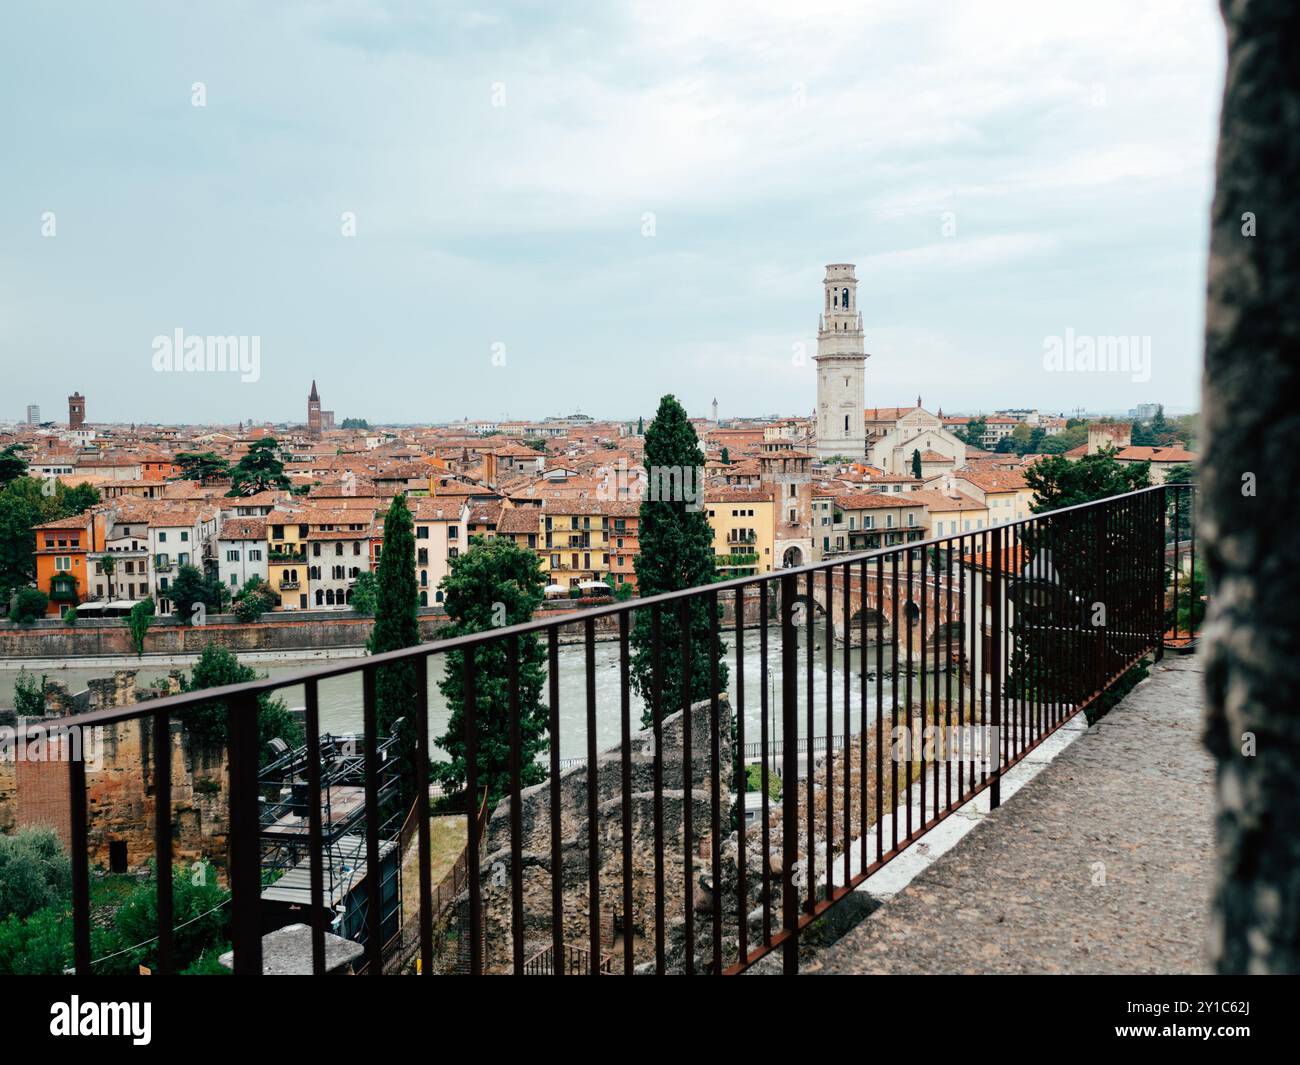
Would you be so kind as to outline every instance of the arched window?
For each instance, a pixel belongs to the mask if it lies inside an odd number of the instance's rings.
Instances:
[[[419,598],[420,605],[423,607],[428,605],[427,600],[427,591],[421,591]]]
[[[849,305],[849,291],[847,287],[842,289],[841,305],[844,309],[848,309]]]
[[[849,432],[849,415],[845,415],[844,422],[844,430],[846,434]]]
[[[838,297],[838,293],[833,293],[832,299],[833,307],[839,307]]]
[[[323,590],[317,589],[315,595],[316,606],[321,606],[324,602],[324,595]]]

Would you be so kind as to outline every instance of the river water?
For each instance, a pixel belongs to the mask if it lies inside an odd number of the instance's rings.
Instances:
[[[586,695],[583,647],[563,644],[559,649],[561,758],[579,758],[586,754]],[[621,735],[618,642],[597,642],[595,652],[597,746],[600,750],[615,745]],[[319,686],[321,730],[344,735],[361,729],[361,673],[320,681]],[[761,704],[759,682],[761,666],[759,629],[747,630],[742,647],[745,687],[745,736],[747,745],[760,737]],[[781,670],[779,626],[769,629],[767,673],[769,736],[780,737]],[[826,668],[825,633],[818,631],[814,648],[814,736],[825,736]],[[89,680],[111,675],[113,668],[82,665],[86,660],[70,659],[65,667],[44,670],[51,679],[67,685],[73,693],[86,687]],[[436,659],[430,663],[429,720],[431,740],[445,732],[448,716],[447,705],[436,683],[442,674],[442,664]],[[857,733],[860,724],[861,648],[850,651],[850,733]],[[255,664],[259,672],[274,680],[323,663],[287,657]],[[843,645],[834,647],[834,734],[843,732]],[[15,660],[0,662],[0,706],[12,707],[14,685],[22,663]],[[798,676],[801,738],[805,733],[806,633],[801,630]],[[874,721],[876,711],[875,644],[867,645],[868,722]],[[149,665],[147,658],[137,672],[137,683],[143,686],[165,675],[176,666]],[[301,685],[291,685],[279,691],[289,707],[302,707],[305,697]],[[735,694],[734,632],[728,637],[729,695]],[[631,693],[632,729],[638,729],[643,706],[634,689]],[[888,672],[883,681],[883,707],[887,713],[893,706],[893,688]],[[888,671],[891,651],[885,646],[882,658]],[[431,742],[431,758],[445,757]],[[913,699],[917,699],[919,680],[913,678]]]

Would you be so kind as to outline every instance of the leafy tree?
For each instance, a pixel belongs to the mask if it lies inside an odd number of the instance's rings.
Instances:
[[[646,498],[641,502],[639,514],[641,552],[634,562],[639,593],[644,597],[708,584],[715,580],[713,535],[706,513],[696,501]],[[708,600],[702,596],[692,600],[687,609],[690,656],[690,688],[686,691],[681,653],[681,616],[676,606],[660,610],[662,708],[669,714],[681,709],[684,695],[694,702],[710,697],[711,631]],[[704,460],[693,425],[679,402],[670,394],[662,397],[656,416],[645,432],[644,465],[649,476],[663,484],[663,471],[674,470],[685,476],[692,473],[698,486]],[[631,637],[633,652],[631,675],[633,685],[646,703],[642,724],[652,723],[656,689],[653,673],[652,611],[638,611]],[[727,673],[724,642],[719,640],[717,665],[720,690],[726,689]]]
[[[0,973],[16,976],[27,975],[59,975],[70,965],[72,957],[72,917],[69,909],[62,906],[46,906],[25,917],[14,915],[0,922]]]
[[[239,621],[247,623],[253,622],[275,606],[276,596],[267,583],[255,575],[247,580],[233,600],[233,611]]]
[[[262,676],[251,667],[240,664],[235,654],[227,648],[210,643],[201,654],[189,678],[181,681],[181,691],[192,692],[228,685],[252,682]],[[271,739],[279,738],[292,747],[303,743],[303,729],[289,712],[281,698],[263,692],[258,697],[258,726],[262,761],[269,760]],[[195,741],[210,747],[224,746],[228,738],[227,705],[223,702],[216,701],[183,711],[179,715]]]
[[[180,470],[181,479],[197,481],[201,485],[205,485],[213,481],[226,479],[230,474],[230,466],[228,460],[208,451],[199,453],[195,452],[183,452],[176,455],[174,461]]]
[[[288,490],[291,485],[279,456],[279,444],[275,438],[267,437],[254,442],[230,473],[232,487],[227,496],[252,495],[265,490],[273,489]]]
[[[725,465],[730,465],[731,462],[728,448],[724,446],[721,450],[720,456],[721,462]]]
[[[919,479],[922,477],[922,461],[919,449],[914,449],[913,455],[911,461],[912,474],[914,478]]]
[[[62,619],[64,623],[70,626],[74,626],[78,619],[78,612],[75,606],[67,609],[63,614]]]
[[[206,861],[198,870],[183,866],[173,867],[173,962],[179,970],[188,967],[216,945],[223,945],[228,936],[229,907],[224,905],[230,894],[220,886],[215,872]],[[134,975],[142,965],[152,970],[157,967],[158,925],[156,873],[151,871],[150,877],[131,891],[115,911],[110,937],[100,946],[110,958],[95,968],[98,975]]]
[[[26,625],[44,616],[49,602],[48,597],[45,593],[34,587],[25,587],[18,590],[15,597],[12,612],[12,619],[20,625]]]
[[[189,563],[180,566],[176,577],[167,591],[167,597],[172,601],[174,614],[186,625],[191,623],[195,604],[201,604],[210,608],[208,583],[199,569]]]
[[[376,609],[378,598],[378,582],[375,572],[365,571],[358,575],[352,589],[351,607],[355,612],[366,615],[373,615]]]
[[[21,828],[15,835],[0,835],[0,918],[17,917],[23,920],[43,907],[59,903],[70,893],[71,885],[70,861],[56,832],[47,827]]]
[[[19,675],[15,682],[14,702],[17,715],[26,718],[39,718],[45,716],[46,708],[47,677],[42,674],[39,680],[26,672],[25,668],[20,668]]]
[[[133,605],[129,613],[127,623],[134,649],[138,657],[142,657],[146,635],[155,615],[155,607],[152,599],[145,599]]]
[[[1026,485],[1035,491],[1034,513],[1041,513],[1125,493],[1149,486],[1150,463],[1119,463],[1112,448],[1098,453],[1071,460],[1061,456],[1047,456],[1025,470]]]
[[[0,451],[0,486],[5,486],[15,479],[27,475],[28,463],[19,452],[27,450],[27,446],[23,444],[12,444]]]
[[[968,421],[964,430],[954,433],[969,446],[979,449],[984,449],[984,435],[987,429],[987,419],[982,416]]]
[[[475,538],[468,552],[451,561],[451,569],[440,585],[451,624],[443,635],[454,637],[527,622],[544,598],[545,580],[537,554],[505,538]],[[488,789],[490,806],[508,792],[510,756],[509,695],[512,687],[505,640],[496,640],[474,649],[476,670],[475,707],[478,782]],[[545,653],[535,633],[519,637],[518,672],[514,685],[519,700],[521,784],[525,786],[540,782],[546,774],[536,757],[547,749],[548,710],[541,704]],[[436,741],[449,756],[449,761],[435,764],[433,775],[454,789],[466,786],[465,709],[463,679],[464,651],[448,651],[444,678],[438,683],[450,711],[446,733]]]
[[[48,481],[31,477],[20,476],[8,483],[0,492],[0,601],[7,601],[12,591],[32,582],[35,577],[35,527],[41,523],[81,513],[99,500],[99,493],[86,483],[70,489],[58,480]]]
[[[344,418],[341,424],[341,428],[345,429],[368,430],[369,426],[368,421],[363,418]]]
[[[366,647],[372,655],[414,646],[420,642],[413,520],[405,496],[399,493],[391,503],[384,519],[384,543],[376,578],[375,621]],[[398,732],[398,744],[404,759],[401,769],[403,801],[410,801],[414,795],[415,727],[418,694],[415,661],[407,660],[378,668],[375,679],[376,722],[381,738]]]
[[[105,553],[99,560],[101,568],[107,579],[108,597],[111,600],[115,598],[115,593],[114,576],[116,568],[116,560],[110,553]]]
[[[542,438],[530,438],[522,441],[523,446],[527,447],[534,451],[543,452],[547,452],[547,441]]]

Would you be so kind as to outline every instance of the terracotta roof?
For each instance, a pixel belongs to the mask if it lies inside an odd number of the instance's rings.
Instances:
[[[218,538],[225,541],[246,540],[265,540],[266,520],[261,518],[236,518],[227,520],[224,524]]]

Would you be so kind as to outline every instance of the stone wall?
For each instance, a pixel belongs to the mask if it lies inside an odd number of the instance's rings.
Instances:
[[[633,934],[637,966],[654,963],[656,867],[653,732],[637,731],[631,739],[631,813],[633,908],[630,918],[623,913],[623,795],[621,783],[621,744],[599,754],[596,765],[597,817],[594,826],[588,819],[588,766],[573,767],[559,776],[564,943],[585,946],[589,943],[589,832],[598,833],[600,918],[603,952],[612,956],[614,972],[622,971],[622,947],[615,947],[615,935]],[[665,925],[669,969],[680,969],[683,961],[686,862],[683,829],[685,767],[689,764],[692,786],[692,867],[697,966],[705,968],[711,955],[712,840],[710,703],[706,700],[693,706],[690,762],[684,759],[681,711],[663,721],[663,775],[662,812]],[[525,958],[531,957],[551,944],[551,786],[549,781],[521,792]],[[512,963],[511,857],[510,804],[507,798],[496,807],[487,827],[481,878],[484,921],[485,968],[492,972],[508,971]],[[734,956],[737,921],[735,900],[736,851],[732,820],[730,708],[725,699],[720,701],[721,840],[724,900],[724,945]],[[761,883],[761,856],[752,853],[751,883]]]
[[[92,728],[80,740],[86,763],[90,865],[110,868],[110,843],[125,844],[125,866],[134,871],[153,859],[156,771],[153,756],[153,719],[148,717],[115,725]],[[207,856],[224,862],[227,828],[228,776],[224,751],[207,749],[192,741],[182,723],[174,721],[170,725],[173,852],[177,864]],[[0,831],[11,832],[27,826],[44,825],[54,828],[67,846],[71,841],[68,761],[28,758],[0,760]],[[48,718],[58,718],[73,708],[94,709],[146,701],[165,694],[155,689],[136,688],[134,670],[118,670],[108,679],[93,681],[85,698],[70,696],[62,685],[52,683],[47,694]],[[14,724],[12,714],[0,724]],[[172,691],[177,689],[176,675],[172,675]]]

